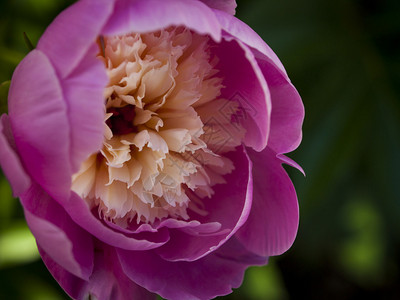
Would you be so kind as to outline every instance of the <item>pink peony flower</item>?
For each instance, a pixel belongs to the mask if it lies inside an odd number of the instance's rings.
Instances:
[[[298,228],[298,204],[294,188],[281,163],[301,167],[283,155],[299,146],[304,113],[302,102],[278,58],[254,31],[233,16],[236,4],[234,0],[80,0],[60,14],[48,28],[37,45],[18,66],[13,76],[9,94],[9,116],[3,114],[0,125],[0,163],[24,209],[27,222],[36,239],[43,261],[64,290],[74,299],[141,299],[154,298],[154,292],[168,299],[207,299],[226,294],[241,284],[247,266],[265,264],[269,256],[282,254],[293,242]]]

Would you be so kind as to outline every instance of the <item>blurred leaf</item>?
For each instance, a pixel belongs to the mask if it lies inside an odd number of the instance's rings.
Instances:
[[[357,280],[358,283],[368,287],[381,284],[384,278],[385,260],[384,262],[385,248],[385,236],[383,230],[383,220],[377,211],[370,203],[369,199],[359,196],[354,198],[346,204],[345,211],[345,222],[349,231],[349,234],[340,247],[339,260],[343,269],[353,278]]]
[[[23,53],[11,50],[7,48],[3,47],[0,46],[0,59],[7,63],[12,64],[16,66],[23,58],[25,55],[25,53]]]
[[[18,264],[22,264],[36,260],[39,258],[39,254],[37,248],[35,239],[27,226],[25,222],[17,222],[10,224],[7,230],[2,230],[0,238],[0,268],[4,268],[4,267]]]
[[[245,298],[255,300],[260,299],[277,300],[288,299],[288,295],[283,284],[279,269],[274,264],[270,263],[264,267],[252,267],[246,271],[245,285],[245,289],[247,297]]]
[[[12,218],[14,209],[16,204],[19,203],[17,200],[12,197],[12,191],[10,186],[6,179],[5,180],[4,176],[0,176],[0,203],[1,207],[0,212],[0,231],[1,233],[1,229],[7,226],[9,222]]]
[[[0,115],[7,112],[8,111],[7,106],[8,93],[11,81],[6,81],[0,84]]]
[[[47,282],[33,278],[29,278],[24,284],[24,288],[22,294],[24,299],[35,300],[61,300],[67,298],[63,293],[58,290],[51,287]]]

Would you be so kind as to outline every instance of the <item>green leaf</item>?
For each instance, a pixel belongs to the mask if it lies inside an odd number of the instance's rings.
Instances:
[[[30,51],[34,50],[35,48],[33,44],[26,33],[27,32],[23,32],[23,35],[25,43],[29,50]]]

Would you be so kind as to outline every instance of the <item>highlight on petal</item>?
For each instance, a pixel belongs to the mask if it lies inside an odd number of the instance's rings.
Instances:
[[[56,73],[48,58],[40,50],[32,50],[17,67],[13,75],[9,93],[9,112],[11,127],[15,140],[16,148],[29,175],[56,199],[64,199],[69,197],[71,177],[71,171],[69,157],[69,126],[67,116],[67,108],[63,96],[61,87]]]
[[[24,168],[16,152],[15,142],[10,125],[8,116],[4,114],[0,118],[0,165],[4,173],[11,185],[13,192],[14,197],[17,197],[21,195],[30,187],[31,181]]]
[[[275,153],[268,147],[261,152],[257,152],[253,150],[249,149],[248,154],[253,163],[253,178],[254,182],[253,203],[252,208],[247,221],[241,229],[236,234],[239,240],[248,250],[261,256],[270,256],[282,254],[293,244],[298,229],[299,215],[297,198],[294,187],[288,175],[281,165],[282,161],[276,157]]]
[[[115,3],[114,13],[103,30],[103,34],[107,36],[113,36],[127,34],[133,32],[142,33],[155,31],[167,28],[171,26],[183,26],[200,34],[209,35],[216,41],[220,41],[221,37],[221,30],[218,22],[212,9],[200,1],[194,0],[170,0],[166,1],[162,0],[133,1],[129,0],[116,0]]]

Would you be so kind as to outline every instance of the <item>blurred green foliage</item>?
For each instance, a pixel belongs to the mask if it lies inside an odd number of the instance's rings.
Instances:
[[[306,109],[303,143],[291,156],[305,168],[307,178],[288,168],[298,192],[301,215],[298,237],[293,247],[284,255],[270,259],[269,266],[247,270],[243,286],[232,294],[220,299],[265,299],[269,300],[298,299],[400,299],[400,165],[400,0],[347,0],[325,1],[315,0],[295,1],[238,0],[238,17],[254,28],[280,57],[290,77],[302,96]],[[2,176],[0,183],[0,299],[67,299],[38,258],[33,238],[26,227],[18,200],[13,198],[6,180]],[[34,45],[46,27],[59,12],[74,1],[70,0],[8,0],[0,2],[0,83],[9,80],[15,67],[28,51],[23,35],[25,31]],[[0,110],[6,112],[5,100],[8,87],[6,82],[0,86]]]

